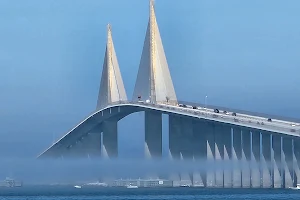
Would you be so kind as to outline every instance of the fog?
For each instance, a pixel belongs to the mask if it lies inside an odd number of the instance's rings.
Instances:
[[[0,167],[0,176],[3,180],[6,177],[11,177],[22,181],[26,184],[62,184],[83,183],[109,180],[124,178],[122,179],[135,178],[163,178],[168,179],[172,177],[179,177],[179,174],[199,173],[214,170],[219,171],[224,170],[225,173],[236,170],[241,170],[259,168],[258,163],[252,163],[244,161],[208,161],[200,160],[196,161],[180,160],[176,161],[168,160],[163,160],[157,161],[153,160],[133,159],[103,160],[105,159],[95,160],[88,159],[70,160],[47,160],[25,159],[2,159]],[[264,163],[262,169],[271,168],[271,163]]]

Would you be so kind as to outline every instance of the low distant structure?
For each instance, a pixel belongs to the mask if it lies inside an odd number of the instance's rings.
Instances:
[[[4,180],[0,181],[0,187],[22,187],[23,185],[22,181],[11,179],[13,178],[8,178],[8,177]]]
[[[107,184],[112,187],[126,187],[130,185],[132,186],[145,187],[173,187],[173,182],[172,180],[158,179],[118,179],[113,181]]]

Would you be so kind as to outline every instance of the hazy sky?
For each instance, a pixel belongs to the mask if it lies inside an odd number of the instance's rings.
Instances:
[[[127,94],[131,98],[138,69],[148,18],[148,0],[49,0],[45,1],[35,0],[0,0],[0,142],[0,156],[32,157],[37,155],[52,143],[53,137],[57,138],[62,135],[95,109],[97,99],[106,41],[106,24],[111,22],[115,47]],[[208,95],[208,104],[300,118],[300,77],[300,45],[300,1],[296,0],[285,1],[263,0],[242,1],[236,0],[219,1],[209,0],[156,0],[156,12],[161,35],[178,99],[203,103],[205,95]],[[142,125],[133,128],[132,124],[142,123],[142,119],[138,118],[138,113],[121,121],[120,141],[129,140],[142,141]],[[126,148],[137,148],[142,150],[141,142]]]

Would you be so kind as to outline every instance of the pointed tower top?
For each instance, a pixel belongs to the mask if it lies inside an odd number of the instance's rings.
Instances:
[[[155,0],[150,0],[150,6],[152,6],[153,7],[155,2],[153,1]]]
[[[149,11],[149,15],[150,25],[151,23],[150,27],[152,27],[155,25],[156,21],[155,11],[154,4],[154,0],[150,0]],[[154,31],[153,28],[151,28],[152,30],[150,31]]]
[[[155,103],[164,103],[177,104],[177,99],[172,81],[167,62],[164,51],[163,45],[161,39],[159,30],[156,19],[154,5],[154,0],[150,0],[150,13],[144,44],[143,50],[140,62],[139,69],[134,91],[133,100],[136,101],[137,99],[145,101],[149,100],[150,102]]]
[[[111,25],[109,24],[107,24],[107,35],[111,35]]]
[[[124,86],[120,71],[119,66],[116,55],[112,38],[111,27],[109,23],[107,26],[107,42],[106,49],[103,66],[100,86],[97,105],[97,109],[100,109],[114,102],[121,101],[126,101],[127,97]]]

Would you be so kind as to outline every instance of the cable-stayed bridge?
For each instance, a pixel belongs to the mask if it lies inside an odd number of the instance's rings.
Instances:
[[[116,158],[118,154],[118,121],[134,112],[145,112],[145,157],[156,159],[162,157],[162,113],[169,116],[169,154],[172,159],[195,160],[207,161],[219,165],[223,162],[236,164],[227,170],[221,166],[212,166],[210,170],[190,173],[190,181],[208,187],[246,187],[285,188],[295,186],[300,180],[299,166],[300,162],[300,127],[298,123],[286,120],[273,119],[244,113],[198,106],[192,103],[188,105],[178,102],[174,89],[156,19],[153,1],[150,1],[150,15],[135,87],[132,99],[128,100],[124,86],[112,38],[112,34],[110,24],[107,29],[107,42],[97,105],[96,110],[41,154],[38,158],[60,158],[101,157]],[[246,163],[243,167],[240,163]]]

